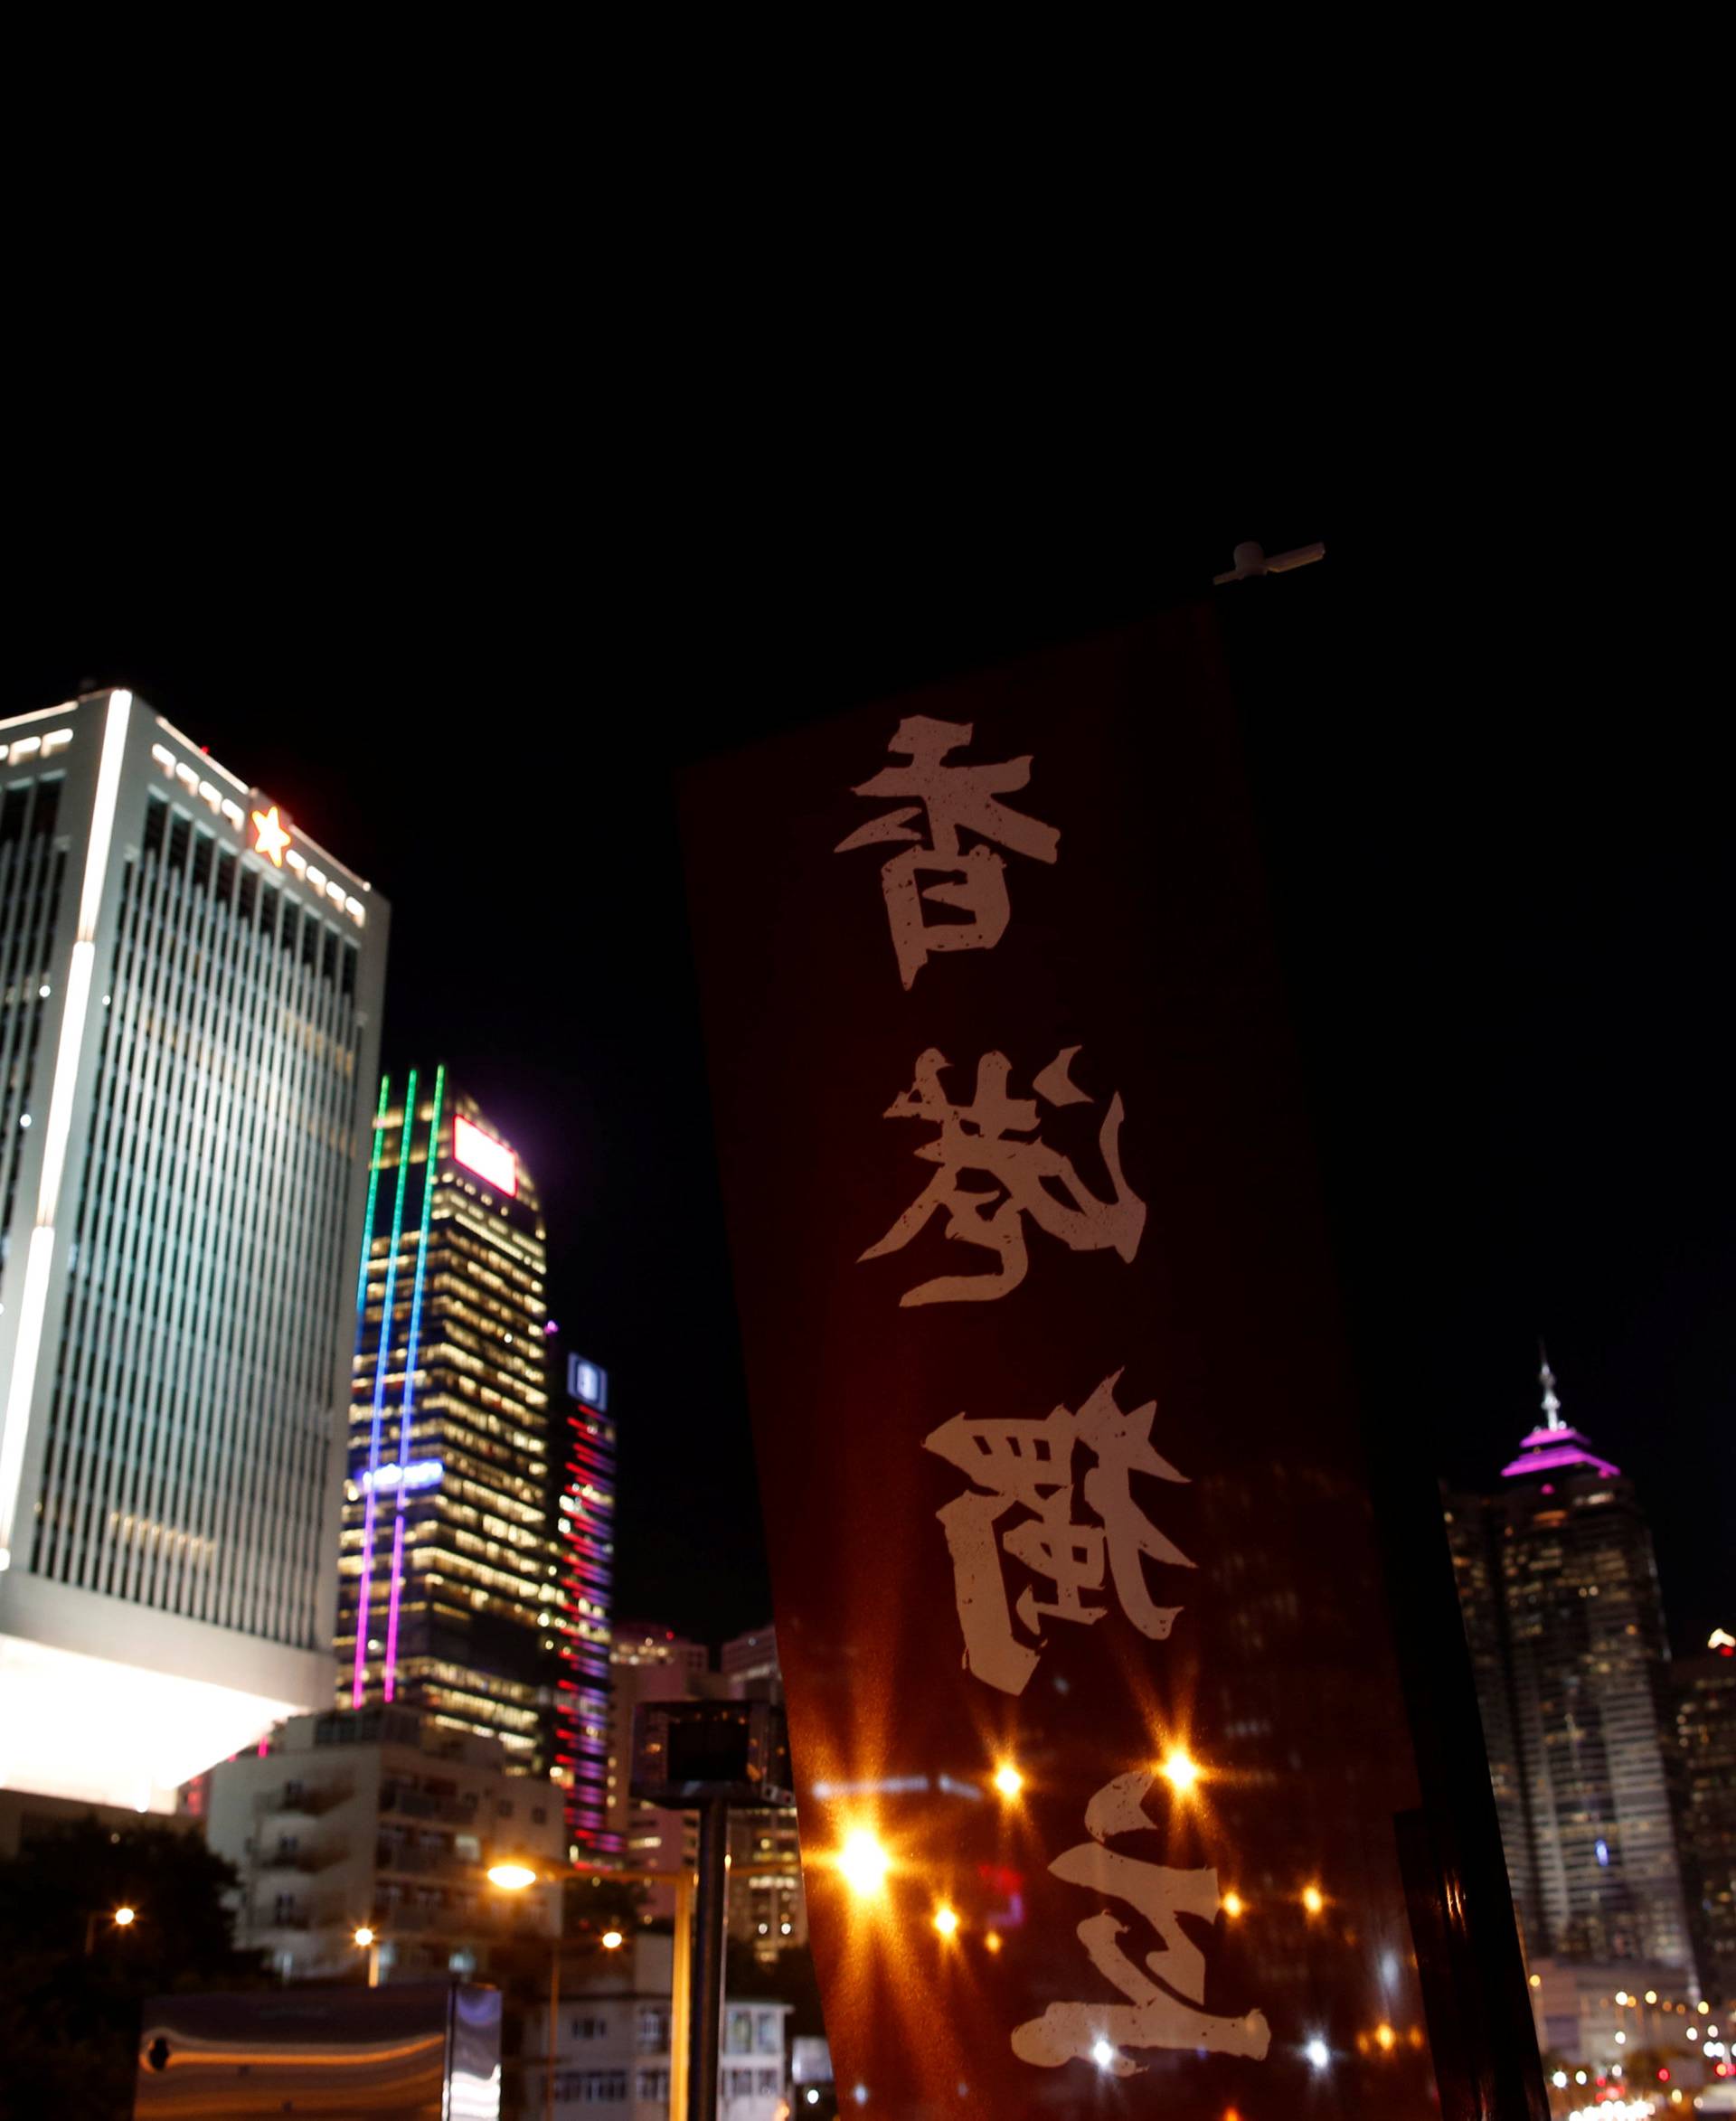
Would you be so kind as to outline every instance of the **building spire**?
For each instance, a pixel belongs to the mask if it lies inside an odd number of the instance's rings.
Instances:
[[[1561,1403],[1555,1390],[1555,1378],[1548,1361],[1545,1344],[1540,1337],[1539,1349],[1541,1364],[1539,1377],[1543,1389],[1542,1402],[1546,1419],[1546,1427],[1552,1430],[1561,1430],[1566,1427],[1561,1417]]]

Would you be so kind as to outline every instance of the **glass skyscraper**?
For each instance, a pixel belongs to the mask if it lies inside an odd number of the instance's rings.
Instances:
[[[367,1088],[374,1079],[388,910],[365,883],[307,838],[268,796],[240,780],[130,693],[118,689],[0,723],[0,1785],[166,1810],[178,1783],[329,1694],[352,1276],[368,1176]]]
[[[1543,1363],[1543,1423],[1528,1434],[1494,1496],[1448,1498],[1448,1528],[1486,1734],[1510,1880],[1531,1954],[1596,1962],[1632,1957],[1684,1968],[1693,1965],[1670,1801],[1666,1734],[1668,1652],[1650,1533],[1630,1482],[1563,1420],[1548,1363]]]
[[[552,1390],[544,1227],[533,1177],[475,1102],[438,1066],[380,1086],[355,1300],[357,1312],[337,1623],[340,1702],[400,1702],[448,1727],[497,1738],[514,1771],[569,1782],[556,1719],[561,1686],[571,1678],[579,1614],[557,1525],[568,1421]]]

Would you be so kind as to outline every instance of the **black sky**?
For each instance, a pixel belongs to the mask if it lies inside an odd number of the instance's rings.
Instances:
[[[1730,887],[1719,688],[1703,675],[1704,610],[1674,580],[1663,533],[1598,565],[1532,565],[1490,519],[1458,544],[1437,500],[1357,506],[1326,471],[1197,496],[1169,479],[1159,447],[963,466],[912,457],[762,485],[747,442],[703,472],[662,457],[590,486],[582,448],[473,475],[452,448],[375,463],[362,442],[342,464],[265,473],[247,458],[206,505],[155,468],[118,512],[85,507],[39,537],[14,594],[0,712],[43,705],[89,682],[128,683],[373,882],[394,909],[384,1041],[388,1060],[448,1060],[515,1141],[546,1192],[556,1316],[613,1374],[622,1440],[619,1605],[716,1639],[769,1611],[670,792],[683,759],[807,716],[1127,619],[1202,589],[1238,538],[1330,544],[1318,576],[1232,592],[1264,600],[1239,654],[1278,906],[1358,1305],[1382,1312],[1377,1419],[1410,1430],[1443,1474],[1487,1479],[1535,1415],[1536,1336],[1546,1334],[1567,1411],[1638,1479],[1656,1528],[1675,1635],[1684,1647],[1736,1612],[1731,1529],[1736,1485],[1736,1146],[1731,1122]],[[1289,592],[1312,599],[1287,661],[1265,637]]]

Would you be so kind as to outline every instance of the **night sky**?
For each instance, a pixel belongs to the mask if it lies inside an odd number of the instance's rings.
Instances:
[[[1729,792],[1709,729],[1726,706],[1699,674],[1694,600],[1672,580],[1663,542],[1584,567],[1441,542],[1422,557],[1319,481],[1278,497],[1239,487],[1199,507],[1148,465],[948,478],[850,471],[746,504],[747,448],[696,497],[664,485],[665,465],[562,510],[534,491],[535,467],[453,486],[450,465],[362,467],[286,513],[246,488],[160,517],[92,507],[40,542],[13,595],[0,712],[40,707],[90,683],[127,683],[373,882],[393,906],[383,1051],[390,1065],[445,1058],[514,1142],[542,1186],[553,1253],[552,1308],[572,1344],[609,1366],[622,1442],[618,1607],[717,1640],[769,1612],[671,797],[684,759],[911,684],[1127,620],[1202,589],[1243,536],[1276,550],[1324,535],[1330,557],[1310,574],[1225,592],[1278,910],[1376,1422],[1404,1429],[1443,1475],[1486,1481],[1537,1416],[1536,1338],[1546,1335],[1566,1413],[1637,1479],[1653,1521],[1677,1646],[1736,1620],[1731,1527],[1736,1516],[1736,1141],[1731,1138]]]

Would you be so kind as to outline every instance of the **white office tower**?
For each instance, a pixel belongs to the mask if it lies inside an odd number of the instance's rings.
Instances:
[[[350,1360],[388,922],[385,904],[292,825],[269,794],[248,787],[125,690],[0,723],[0,1786],[154,1810],[172,1807],[175,1785],[262,1736],[278,1718],[328,1704]]]

